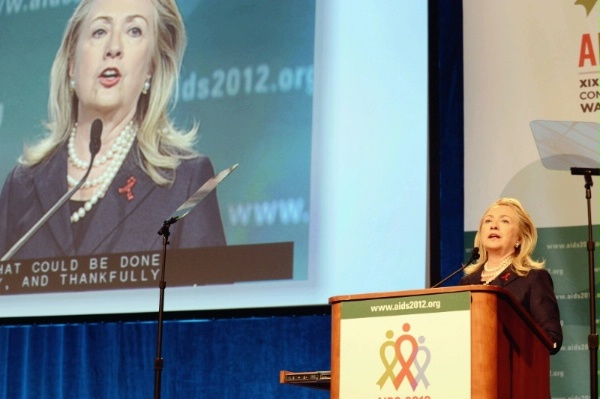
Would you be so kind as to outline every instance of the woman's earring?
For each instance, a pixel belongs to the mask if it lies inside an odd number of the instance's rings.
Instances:
[[[76,83],[74,79],[71,79],[69,82],[69,91],[72,93],[76,92],[75,91],[75,85]]]
[[[143,95],[146,95],[148,92],[150,88],[150,79],[147,79],[144,84],[142,92]]]
[[[515,245],[515,247],[517,250],[520,246],[520,244],[518,241]]]

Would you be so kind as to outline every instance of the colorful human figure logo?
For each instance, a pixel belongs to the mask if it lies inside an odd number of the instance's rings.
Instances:
[[[431,359],[431,351],[424,345],[425,337],[421,336],[417,339],[409,333],[411,327],[409,323],[405,323],[402,327],[404,333],[394,341],[394,333],[391,329],[386,332],[386,341],[380,346],[380,356],[385,370],[377,383],[382,388],[390,380],[397,391],[405,381],[410,385],[414,392],[421,382],[427,389],[430,385],[425,373]]]

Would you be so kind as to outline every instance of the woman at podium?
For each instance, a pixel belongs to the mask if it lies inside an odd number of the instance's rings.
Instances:
[[[537,231],[531,217],[518,200],[511,198],[501,198],[493,203],[483,215],[473,245],[479,249],[480,257],[476,263],[465,268],[465,276],[460,280],[460,285],[470,285],[481,284],[501,287],[509,291],[530,314],[537,323],[548,335],[554,344],[551,354],[558,353],[562,344],[562,331],[558,306],[551,276],[544,268],[544,261],[537,261],[531,258],[537,241]]]

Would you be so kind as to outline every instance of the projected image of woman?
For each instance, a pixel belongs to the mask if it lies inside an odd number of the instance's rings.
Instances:
[[[481,256],[476,264],[470,266],[465,269],[466,274],[461,280],[460,285],[482,284],[500,286],[512,293],[555,344],[553,354],[558,352],[562,344],[562,330],[557,302],[551,276],[544,268],[544,262],[533,261],[532,256],[537,240],[537,231],[531,218],[518,200],[511,198],[502,198],[493,203],[484,214],[475,237],[474,245],[479,248]]]
[[[208,158],[195,152],[196,129],[184,132],[175,128],[168,115],[171,97],[175,90],[186,41],[183,22],[174,0],[82,0],[70,20],[51,69],[48,133],[40,142],[25,148],[18,165],[7,178],[0,199],[0,257],[37,222],[51,206],[83,177],[90,160],[90,132],[93,121],[99,118],[103,124],[101,146],[86,184],[12,258],[31,258],[157,250],[161,249],[162,237],[157,234],[164,220],[209,178],[215,174]],[[171,247],[225,246],[225,238],[216,195],[214,191],[182,220],[171,227]]]

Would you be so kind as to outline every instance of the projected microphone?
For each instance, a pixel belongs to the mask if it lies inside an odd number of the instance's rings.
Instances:
[[[92,124],[90,134],[90,140],[89,149],[91,156],[91,160],[90,164],[91,166],[95,157],[99,152],[101,147],[101,136],[103,128],[103,122],[99,119],[95,119]],[[91,169],[91,167],[88,167],[88,173]]]
[[[0,260],[1,261],[7,261],[46,223],[48,219],[53,216],[55,212],[71,198],[74,193],[78,191],[85,182],[92,168],[95,157],[100,150],[101,144],[101,135],[103,127],[103,123],[99,118],[93,121],[90,132],[90,141],[89,148],[91,156],[90,162],[87,170],[82,179],[46,212],[40,220],[30,228],[30,230],[15,243]]]
[[[479,259],[480,255],[479,254],[479,248],[475,247],[472,251],[471,257],[469,258],[468,262],[463,265],[463,266],[441,281],[430,288],[435,288],[439,286],[460,272],[464,270],[467,266],[471,264],[475,261]]]

